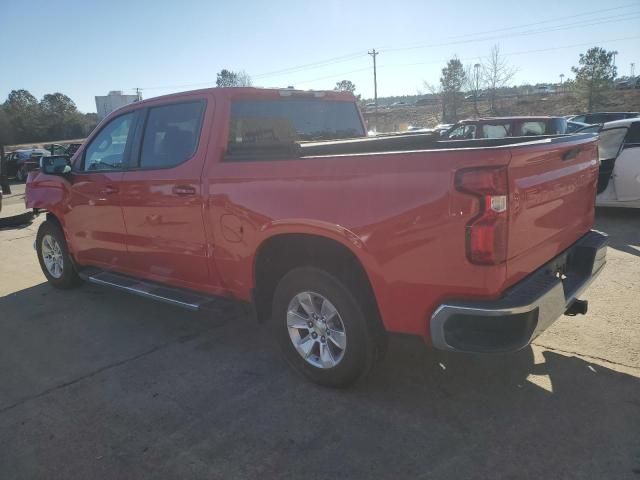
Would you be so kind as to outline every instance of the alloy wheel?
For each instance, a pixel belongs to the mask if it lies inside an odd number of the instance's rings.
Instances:
[[[346,333],[342,319],[335,306],[324,296],[315,292],[305,291],[294,296],[288,305],[286,322],[290,339],[296,350],[305,361],[315,367],[323,369],[333,368],[338,365],[343,358],[347,345]]]

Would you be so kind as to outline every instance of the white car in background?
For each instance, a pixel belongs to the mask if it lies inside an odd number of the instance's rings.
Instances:
[[[630,118],[610,122],[600,125],[595,125],[579,130],[580,133],[599,132],[600,139],[599,148],[600,169],[596,200],[596,206],[640,208],[640,118]]]

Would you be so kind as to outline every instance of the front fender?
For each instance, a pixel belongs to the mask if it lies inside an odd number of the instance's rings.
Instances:
[[[40,172],[31,172],[28,177],[25,190],[25,204],[26,208],[31,209],[35,208],[48,211],[56,217],[64,228],[64,215],[66,208],[69,189],[68,183],[64,179],[57,176],[47,175]]]

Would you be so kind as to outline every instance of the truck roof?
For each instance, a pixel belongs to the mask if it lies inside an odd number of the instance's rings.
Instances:
[[[136,102],[136,104],[142,104],[149,103],[164,99],[169,99],[182,96],[207,93],[211,93],[219,97],[245,97],[267,99],[275,99],[285,97],[315,98],[338,101],[355,101],[355,97],[352,93],[343,91],[323,90],[303,90],[287,88],[235,87],[218,87],[212,88],[200,89],[169,94],[150,98]]]

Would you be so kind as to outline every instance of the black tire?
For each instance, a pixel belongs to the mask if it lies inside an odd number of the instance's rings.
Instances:
[[[272,308],[272,315],[269,325],[287,362],[295,369],[315,383],[330,387],[345,387],[351,385],[368,372],[372,365],[376,350],[372,329],[362,311],[365,311],[350,290],[337,278],[323,270],[311,267],[301,267],[289,271],[280,281],[275,291]],[[297,294],[307,291],[314,292],[324,297],[331,302],[340,315],[347,341],[341,360],[332,368],[320,368],[309,363],[298,352],[292,343],[287,325],[287,314],[290,302]]]
[[[69,289],[79,285],[81,281],[76,271],[73,263],[70,257],[64,233],[56,222],[47,219],[39,228],[36,239],[36,249],[40,266],[47,280],[53,287],[61,289]],[[43,253],[43,239],[48,235],[52,236],[59,246],[61,251],[62,267],[62,272],[60,276],[56,277],[50,273],[45,264]]]

